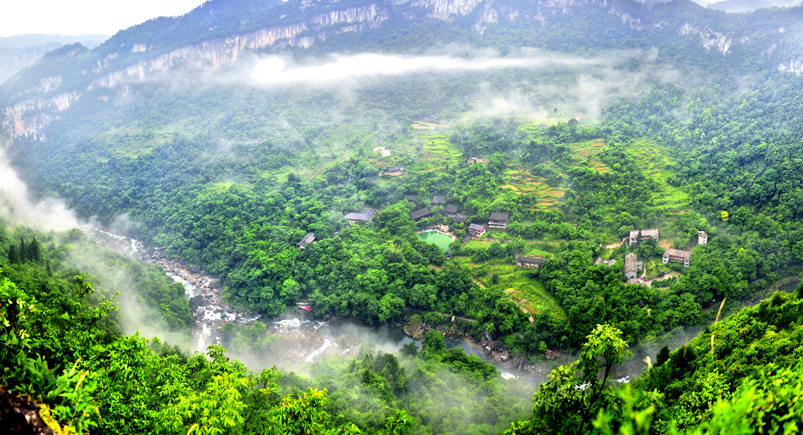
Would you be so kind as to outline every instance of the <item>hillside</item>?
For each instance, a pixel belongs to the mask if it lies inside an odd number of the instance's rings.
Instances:
[[[803,76],[803,7],[730,14],[688,2],[453,0],[394,2],[355,0],[211,1],[181,17],[156,19],[119,32],[96,48],[71,43],[50,52],[0,85],[0,212],[9,224],[0,233],[3,297],[35,307],[41,318],[15,315],[2,332],[15,351],[0,355],[12,367],[35,367],[4,373],[3,400],[49,404],[58,421],[88,433],[300,432],[300,424],[315,433],[620,433],[668,433],[718,430],[733,423],[751,434],[757,426],[745,404],[752,393],[795,395],[798,389],[773,390],[772,381],[795,376],[799,295],[772,292],[803,277]],[[78,398],[61,394],[75,374],[41,380],[41,358],[61,375],[74,365],[92,379]],[[93,239],[111,241],[123,254],[106,253]],[[119,315],[111,310],[114,289],[120,289]],[[87,341],[53,339],[86,333]],[[63,304],[76,323],[56,314]],[[231,414],[209,416],[210,409],[231,409]],[[712,339],[722,348],[702,355]],[[93,411],[78,415],[63,403]],[[162,342],[128,335],[137,330]],[[32,340],[11,343],[24,331]]]

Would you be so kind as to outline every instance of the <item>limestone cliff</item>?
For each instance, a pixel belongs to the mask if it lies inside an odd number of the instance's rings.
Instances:
[[[787,61],[778,65],[779,72],[784,73],[794,73],[798,75],[803,74],[803,56],[801,56],[796,58],[790,59]]]
[[[58,95],[49,99],[42,97],[30,98],[5,108],[0,126],[0,146],[7,147],[13,144],[14,139],[23,137],[35,140],[46,140],[44,131],[48,124],[58,117],[58,113],[67,109],[86,92],[91,91],[95,88],[114,88],[132,80],[142,80],[150,74],[169,70],[179,59],[198,60],[217,66],[236,61],[244,50],[255,50],[270,47],[283,47],[290,46],[308,48],[318,40],[325,40],[327,35],[379,28],[389,17],[389,11],[385,7],[374,4],[363,6],[346,8],[313,15],[302,21],[288,25],[265,27],[249,33],[213,39],[173,50],[108,73],[93,81],[84,89]],[[62,84],[62,76],[42,78],[40,86],[32,90],[46,94],[55,90]],[[108,69],[120,55],[115,51],[96,61],[91,69],[97,74]],[[135,53],[147,52],[153,48],[143,43],[136,43],[131,51]],[[310,30],[320,32],[312,35],[300,35]],[[83,71],[84,76],[89,71]]]
[[[427,15],[432,18],[447,21],[451,21],[459,15],[464,16],[472,12],[482,0],[415,0],[409,4],[414,7],[420,7],[428,10]]]

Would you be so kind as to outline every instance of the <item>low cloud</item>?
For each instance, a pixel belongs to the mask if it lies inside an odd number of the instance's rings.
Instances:
[[[44,231],[52,230],[62,231],[77,227],[79,223],[75,213],[61,200],[53,198],[47,198],[37,202],[31,198],[26,185],[21,179],[15,169],[11,165],[5,151],[0,147],[0,215],[4,216],[9,219],[12,225],[23,225]]]
[[[463,58],[445,55],[435,56],[412,56],[367,53],[354,55],[334,55],[322,62],[308,65],[294,63],[289,59],[277,56],[267,57],[258,61],[251,71],[251,77],[255,84],[265,86],[303,84],[318,86],[335,85],[359,79],[393,77],[413,74],[482,71],[516,68],[543,68],[551,66],[577,66],[598,64],[602,60],[560,56],[547,56],[533,53],[529,56],[506,58],[494,57]]]

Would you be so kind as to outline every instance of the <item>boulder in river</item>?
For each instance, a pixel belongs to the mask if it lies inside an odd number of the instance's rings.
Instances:
[[[421,317],[418,314],[411,316],[411,317],[407,325],[404,329],[404,332],[415,340],[423,340],[425,329],[426,331],[425,325]]]

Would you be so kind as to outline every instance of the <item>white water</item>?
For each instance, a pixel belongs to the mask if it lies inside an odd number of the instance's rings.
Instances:
[[[193,285],[179,276],[166,272],[166,275],[175,281],[180,283],[184,286],[185,290],[185,294],[188,299],[192,298],[196,294],[197,288]]]
[[[502,378],[507,380],[510,379],[518,379],[518,377],[508,372],[503,371],[502,373],[501,371],[501,376]]]
[[[313,362],[314,358],[322,354],[327,348],[331,346],[331,342],[329,339],[325,339],[325,341],[323,345],[319,348],[314,351],[309,355],[306,357],[306,361],[309,362]]]
[[[299,329],[303,326],[306,326],[313,323],[312,328],[317,331],[321,327],[327,323],[319,321],[301,320],[297,318],[292,319],[286,319],[274,322],[280,329],[285,330],[292,330]]]

